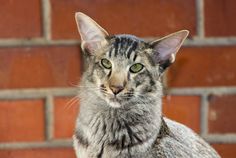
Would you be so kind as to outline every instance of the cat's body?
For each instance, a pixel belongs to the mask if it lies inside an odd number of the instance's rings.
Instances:
[[[162,89],[160,79],[162,72],[174,61],[176,53],[189,32],[183,31],[171,35],[161,40],[149,43],[130,35],[120,35],[110,36],[98,25],[91,19],[82,13],[78,13],[76,17],[82,40],[82,49],[89,54],[87,58],[89,65],[82,78],[79,95],[80,99],[80,113],[77,120],[74,138],[74,147],[78,158],[171,158],[175,157],[190,158],[219,158],[218,154],[206,143],[192,131],[188,128],[178,123],[162,117],[161,106]]]

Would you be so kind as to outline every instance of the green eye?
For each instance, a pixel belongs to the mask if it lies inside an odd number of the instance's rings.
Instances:
[[[137,63],[135,64],[130,67],[130,72],[135,73],[136,73],[142,70],[144,66],[141,64],[139,63]]]
[[[102,66],[107,69],[111,69],[112,65],[110,61],[106,59],[102,59],[101,62]]]

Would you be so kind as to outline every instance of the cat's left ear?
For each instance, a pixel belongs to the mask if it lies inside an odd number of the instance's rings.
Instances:
[[[106,37],[108,36],[108,33],[91,18],[88,16],[80,12],[75,13],[75,17],[79,33],[80,33],[81,39],[81,45],[82,49],[89,53],[90,55],[94,55],[94,53],[102,47],[106,45],[107,43]]]
[[[162,72],[175,61],[175,57],[178,51],[189,33],[190,32],[186,30],[182,30],[164,37],[158,40],[151,42],[151,45],[153,49],[152,56],[153,59],[156,64],[159,64]]]

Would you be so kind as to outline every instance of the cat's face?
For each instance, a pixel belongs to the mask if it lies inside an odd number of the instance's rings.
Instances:
[[[103,98],[111,105],[115,107],[118,107],[123,104],[130,101],[135,100],[137,101],[139,98],[143,97],[149,93],[153,93],[156,92],[159,73],[159,66],[154,64],[150,56],[151,46],[143,41],[132,36],[122,35],[114,36],[108,39],[108,43],[96,53],[97,54],[88,60],[92,60],[89,65],[90,73],[91,80],[94,85],[99,88],[98,94]]]
[[[176,53],[186,37],[188,33],[187,31],[181,31],[154,42],[146,42],[134,36],[126,35],[121,35],[109,36],[107,32],[103,29],[89,17],[81,13],[77,13],[76,18],[82,41],[82,48],[88,55],[88,59],[87,80],[89,81],[90,87],[94,87],[94,93],[109,103],[107,104],[115,107],[119,107],[133,101],[142,102],[143,98],[153,95],[159,91],[160,91],[160,85],[159,78],[162,72],[174,61]]]

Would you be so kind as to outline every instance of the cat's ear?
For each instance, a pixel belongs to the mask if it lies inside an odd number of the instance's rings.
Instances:
[[[92,54],[97,50],[106,45],[107,43],[106,37],[108,36],[108,33],[92,19],[86,15],[80,12],[75,13],[75,17],[77,25],[81,38],[81,46],[83,50],[85,50],[91,54]]]
[[[189,33],[190,32],[186,30],[182,30],[164,37],[158,40],[151,42],[151,43],[153,50],[152,55],[154,62],[160,64],[161,71],[163,71],[175,61],[175,58],[176,54],[185,40]]]

